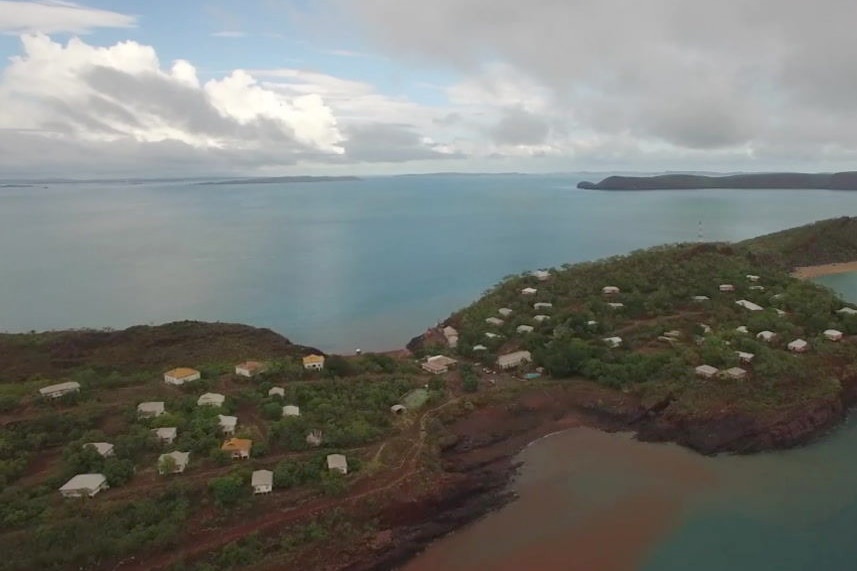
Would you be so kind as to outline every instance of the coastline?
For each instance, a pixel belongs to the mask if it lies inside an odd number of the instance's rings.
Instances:
[[[829,275],[857,272],[857,261],[851,261],[849,262],[843,262],[810,266],[806,266],[796,267],[791,274],[795,278],[804,280],[808,279],[812,279]]]

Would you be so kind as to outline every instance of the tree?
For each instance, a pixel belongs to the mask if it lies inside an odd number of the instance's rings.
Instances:
[[[177,465],[176,460],[171,456],[167,455],[160,458],[158,464],[158,469],[159,473],[163,475],[170,474],[174,473],[176,469]]]
[[[230,508],[236,505],[249,494],[249,489],[238,475],[230,475],[210,480],[209,486],[213,494],[215,502],[220,508]]]
[[[462,382],[462,387],[465,392],[472,393],[478,391],[478,380],[476,376],[472,374],[463,377]]]
[[[105,476],[108,484],[112,487],[117,487],[125,484],[132,478],[135,472],[134,464],[130,460],[111,457],[105,460],[102,472]]]

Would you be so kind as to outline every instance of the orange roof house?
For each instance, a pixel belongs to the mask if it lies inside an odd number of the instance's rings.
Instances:
[[[319,370],[323,369],[324,365],[325,358],[321,355],[311,354],[303,357],[303,365],[305,369],[312,369]]]
[[[244,459],[249,458],[253,443],[251,439],[231,438],[225,441],[221,447],[222,450],[229,453],[233,459]]]

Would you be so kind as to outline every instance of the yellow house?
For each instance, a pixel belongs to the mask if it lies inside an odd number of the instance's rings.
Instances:
[[[233,459],[244,459],[249,458],[252,447],[252,440],[239,438],[230,438],[223,443],[221,450],[229,453]]]
[[[321,355],[311,354],[303,357],[303,365],[305,369],[312,370],[322,370],[324,367],[325,357]]]

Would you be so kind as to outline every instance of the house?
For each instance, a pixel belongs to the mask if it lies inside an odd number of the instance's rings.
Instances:
[[[837,314],[844,315],[857,315],[857,309],[855,309],[848,307],[844,307],[836,311]]]
[[[536,270],[531,273],[531,275],[540,281],[547,281],[550,277],[550,272],[543,270]]]
[[[500,336],[500,335],[490,332],[486,332],[485,335],[487,338],[492,339],[499,338]]]
[[[160,455],[157,464],[159,474],[164,475],[168,473],[183,473],[186,469],[189,463],[190,452],[185,452],[176,451]],[[172,468],[168,467],[171,463],[173,464]]]
[[[441,355],[436,355],[427,358],[425,362],[421,364],[421,368],[426,371],[435,375],[447,373],[450,367],[456,364],[457,360]]]
[[[623,341],[621,337],[616,336],[612,337],[604,338],[602,341],[610,347],[615,348],[620,347]]]
[[[225,396],[221,394],[215,393],[205,393],[199,397],[197,401],[197,406],[211,406],[220,407],[224,404],[225,400]]]
[[[392,413],[397,414],[403,414],[407,410],[405,406],[400,404],[395,404],[390,409]]]
[[[746,370],[742,368],[738,367],[733,367],[721,372],[721,376],[728,379],[735,380],[741,380],[746,378],[748,374]]]
[[[538,290],[536,288],[528,287],[521,290],[521,294],[524,295],[534,295],[536,294]]]
[[[344,475],[347,474],[348,470],[347,460],[345,456],[341,454],[331,454],[327,456],[327,465],[329,470],[336,470],[340,472]]]
[[[510,316],[513,312],[513,310],[509,308],[502,308],[498,309],[498,313],[504,317],[506,317]]]
[[[497,364],[500,369],[507,369],[514,368],[532,361],[532,354],[528,351],[518,351],[511,353],[502,355],[498,357]]]
[[[273,472],[268,470],[256,470],[252,472],[251,480],[251,484],[254,494],[264,494],[271,493],[273,488]]]
[[[442,332],[447,341],[448,346],[453,349],[457,347],[459,336],[458,331],[452,327],[448,326],[443,328]]]
[[[615,286],[604,286],[602,289],[602,294],[608,295],[619,294],[620,292],[620,288]]]
[[[88,474],[79,474],[74,476],[59,489],[60,494],[65,498],[74,497],[92,497],[101,491],[109,488],[106,478],[103,474],[97,473],[90,473]]]
[[[229,453],[232,459],[246,459],[250,457],[253,442],[249,439],[237,438],[230,438],[225,441],[221,447],[222,451]]]
[[[476,345],[471,349],[475,352],[487,351],[487,347],[483,345],[479,344],[477,345]]]
[[[753,353],[746,352],[740,351],[736,351],[736,353],[740,361],[740,362],[748,364],[751,363],[755,356]]]
[[[736,332],[747,334],[749,333],[749,331],[747,327],[748,326],[742,325],[735,328]]]
[[[823,332],[824,337],[831,341],[839,341],[843,338],[843,334],[841,331],[833,329],[828,329]]]
[[[765,287],[760,285],[753,285],[748,288],[749,290],[758,291],[764,291],[765,289]]]
[[[800,353],[806,352],[808,348],[808,342],[802,339],[797,339],[790,342],[787,346],[788,350],[793,352]]]
[[[85,443],[83,447],[91,447],[95,449],[102,457],[109,457],[114,456],[114,445],[110,443],[104,442],[91,442],[89,443]]]
[[[286,405],[282,407],[282,417],[295,416],[300,416],[300,408],[295,405]]]
[[[739,306],[751,311],[762,311],[764,308],[759,305],[744,299],[734,302]]]
[[[752,282],[758,282],[761,276],[749,274],[747,276],[746,274],[746,279]]]
[[[147,418],[156,417],[165,414],[165,406],[163,401],[153,401],[151,402],[144,402],[137,405],[137,412],[139,417]]]
[[[550,316],[541,314],[535,316],[534,319],[536,322],[541,323],[545,321],[550,320]]]
[[[776,337],[776,333],[766,330],[765,331],[759,332],[756,336],[756,338],[766,342],[772,342]]]
[[[272,387],[268,392],[268,396],[278,396],[283,397],[285,396],[285,392],[284,388],[280,387]]]
[[[498,326],[502,326],[505,322],[503,320],[495,317],[489,317],[484,321],[490,325]]]
[[[590,327],[595,327],[598,325],[598,321],[593,320],[589,320],[588,322],[587,320],[587,326]]]
[[[719,370],[713,366],[707,365],[702,365],[695,368],[695,373],[698,377],[709,379],[714,377],[718,374]]]
[[[735,286],[731,284],[720,284],[719,287],[719,291],[722,292],[734,292],[735,290]]]
[[[323,442],[323,431],[316,429],[310,431],[307,435],[305,439],[308,445],[315,447],[320,446]]]
[[[42,397],[53,399],[59,398],[67,394],[74,393],[78,393],[80,390],[80,384],[74,381],[70,381],[44,387],[38,390]]]
[[[172,444],[177,436],[177,427],[162,427],[151,430],[161,442],[161,443],[166,444]]]
[[[234,434],[237,424],[237,417],[235,416],[218,415],[219,425],[225,435],[230,435]]]
[[[265,367],[263,363],[255,361],[246,361],[235,366],[235,375],[250,378],[264,371]]]
[[[707,296],[703,295],[696,295],[692,297],[692,300],[696,302],[701,302],[708,301],[711,299]]]
[[[536,310],[548,309],[552,309],[553,305],[552,303],[546,302],[538,302],[533,305],[533,308]]]
[[[534,329],[532,326],[528,325],[520,325],[516,328],[516,332],[520,334],[531,333]]]
[[[311,354],[303,357],[302,361],[304,369],[309,370],[321,370],[324,368],[325,356],[315,354]]]
[[[610,307],[614,309],[619,309],[624,308],[624,303],[612,302],[607,304]]]
[[[171,370],[164,373],[164,379],[165,383],[178,386],[197,380],[201,378],[201,372],[191,368],[180,367]]]

